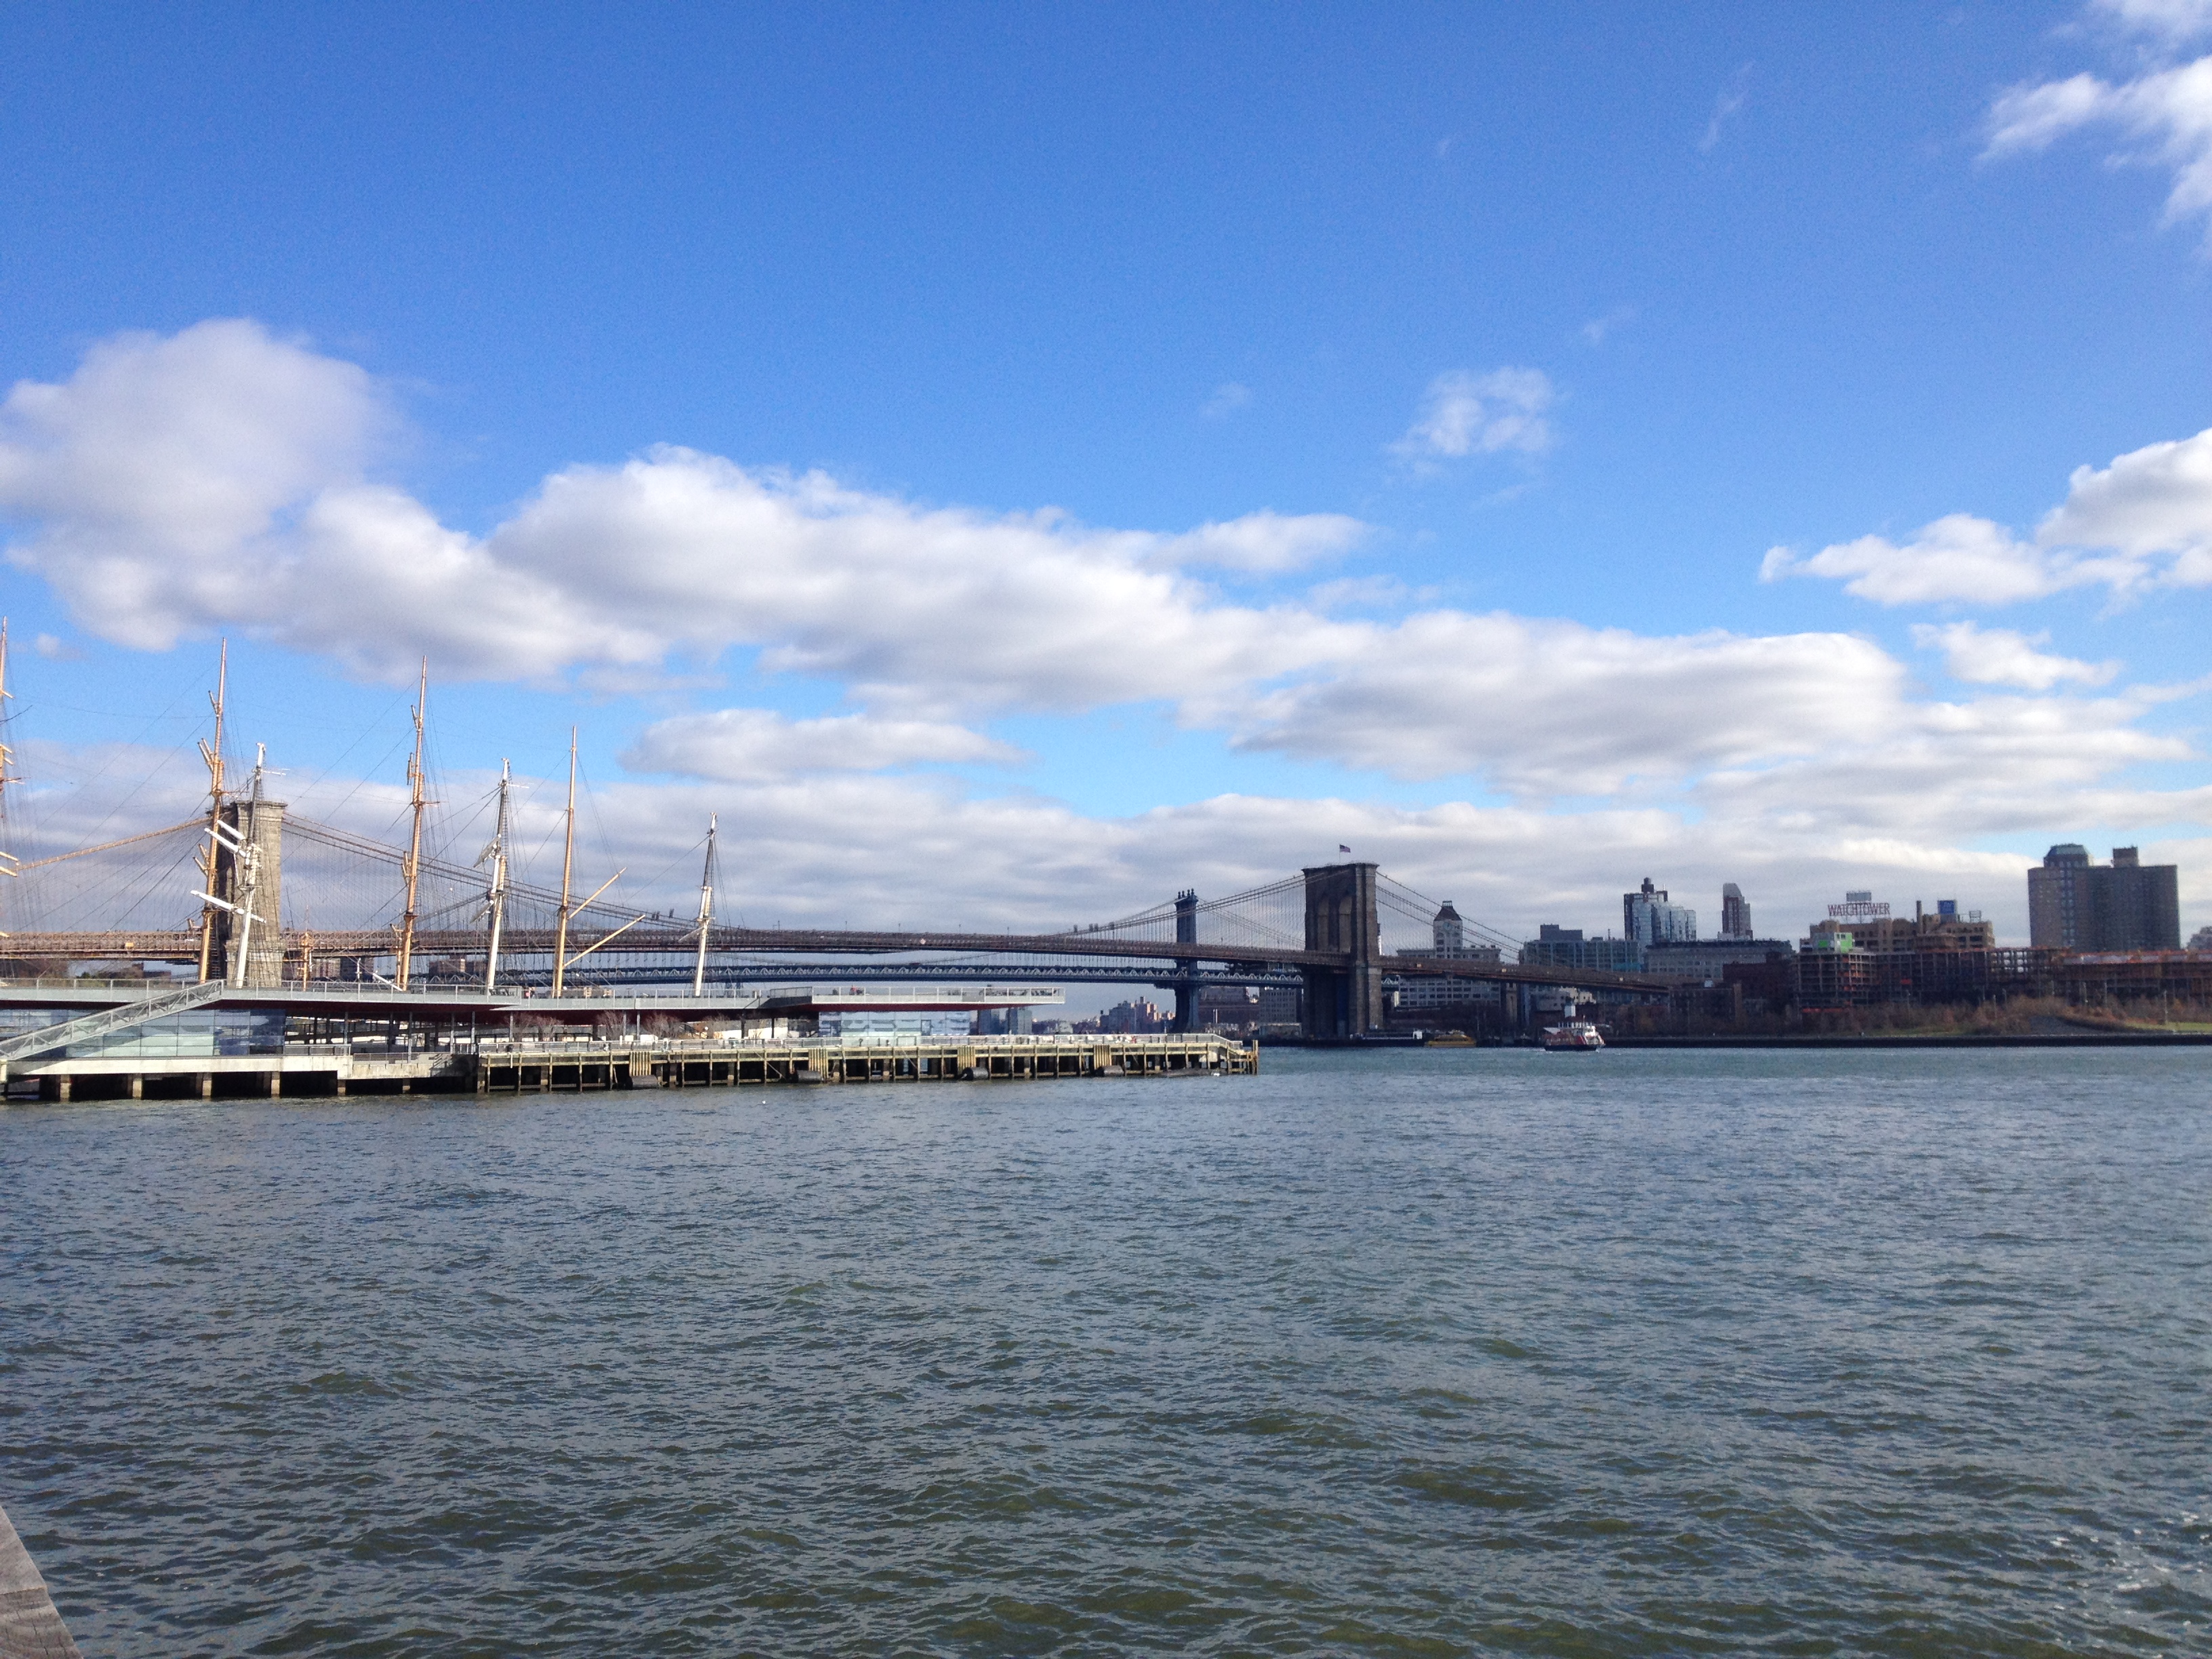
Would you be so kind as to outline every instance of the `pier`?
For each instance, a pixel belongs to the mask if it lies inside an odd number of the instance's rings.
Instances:
[[[512,1094],[684,1087],[1252,1075],[1259,1070],[1258,1045],[1211,1034],[966,1036],[909,1039],[793,1037],[726,1041],[583,1041],[360,1054],[334,1046],[293,1045],[278,1053],[238,1055],[127,1055],[50,1059],[15,1066],[6,1076],[9,1099],[56,1102],[232,1097],[344,1097],[355,1094]]]
[[[545,1048],[490,1049],[471,1057],[471,1086],[478,1093],[619,1088],[967,1081],[1033,1081],[1048,1079],[1249,1075],[1258,1072],[1258,1046],[1209,1034],[1150,1036],[1071,1036],[926,1038],[903,1041],[799,1039],[707,1044],[573,1045],[574,1053]]]

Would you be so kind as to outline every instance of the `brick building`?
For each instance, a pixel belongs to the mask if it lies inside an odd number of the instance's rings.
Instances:
[[[2051,847],[2040,866],[2028,872],[2031,942],[2037,947],[2072,951],[2121,951],[2180,949],[2178,866],[2143,866],[2136,848],[2114,848],[2110,865],[2098,866],[2081,843],[2064,843]]]

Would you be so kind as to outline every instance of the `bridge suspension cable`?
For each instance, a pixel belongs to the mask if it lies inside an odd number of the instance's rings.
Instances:
[[[201,827],[201,820],[195,818],[109,842],[39,859],[24,861],[16,866],[18,872],[29,872],[81,858],[105,853],[185,830],[196,830]]]
[[[1299,874],[1197,903],[1191,911],[1216,923],[1213,933],[1243,933],[1248,937],[1239,942],[1281,945],[1288,948],[1303,948],[1303,909],[1304,877]],[[1072,935],[1129,934],[1156,928],[1171,928],[1185,908],[1174,900],[1115,921],[1069,929]],[[1276,925],[1250,913],[1253,909],[1294,894],[1298,896],[1300,914],[1296,929]]]
[[[1443,905],[1405,883],[1378,871],[1376,889],[1378,904],[1425,927],[1431,926]],[[1503,952],[1516,956],[1522,941],[1472,918],[1462,917],[1466,927],[1481,944],[1497,946]]]
[[[295,814],[286,820],[287,838],[296,836],[343,852],[400,867],[407,861],[407,852],[340,828]],[[482,872],[426,853],[420,856],[420,874],[472,891],[421,916],[417,922],[469,906],[483,905],[484,878]],[[502,893],[510,903],[520,901],[545,908],[549,913],[558,909],[562,900],[559,890],[508,877]],[[601,921],[625,921],[657,914],[598,899],[573,904],[572,915],[589,914]]]

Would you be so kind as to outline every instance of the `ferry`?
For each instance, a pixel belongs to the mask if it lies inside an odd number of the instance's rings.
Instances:
[[[1571,1020],[1561,1024],[1544,1028],[1541,1036],[1541,1047],[1547,1051],[1579,1052],[1594,1052],[1605,1047],[1603,1040],[1595,1024],[1585,1020]]]

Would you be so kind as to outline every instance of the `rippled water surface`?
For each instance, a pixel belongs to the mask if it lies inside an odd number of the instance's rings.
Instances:
[[[814,1653],[2031,1654],[2211,1650],[2212,1052],[2091,1053],[1277,1054],[1257,1079],[884,1086],[441,1101],[124,1103],[13,1109],[0,1116],[0,1495],[93,1656]]]

